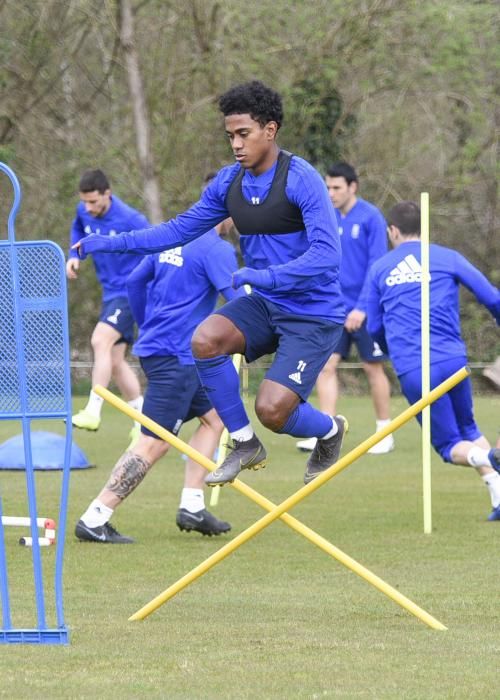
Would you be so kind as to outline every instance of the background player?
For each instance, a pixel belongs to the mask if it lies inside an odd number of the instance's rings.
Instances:
[[[92,386],[99,384],[107,388],[112,377],[121,394],[134,409],[141,410],[142,406],[141,388],[137,376],[125,359],[127,345],[133,342],[134,322],[128,301],[126,283],[128,275],[143,257],[136,255],[105,256],[97,252],[92,255],[97,278],[102,288],[102,306],[100,315],[91,337],[94,362],[92,372]],[[148,222],[145,216],[126,204],[112,193],[108,179],[100,169],[84,171],[79,183],[80,199],[71,228],[71,247],[93,233],[111,238],[121,231],[147,226]],[[75,427],[93,431],[99,429],[103,399],[91,390],[87,405],[71,419]],[[67,277],[71,280],[77,278],[80,262],[75,250],[71,248],[66,266]],[[132,430],[130,437],[133,441],[138,436],[139,428],[138,423]]]
[[[131,306],[139,328],[139,336],[133,350],[140,360],[148,381],[143,410],[146,415],[174,434],[178,433],[183,423],[196,416],[201,422],[188,443],[207,457],[212,458],[224,427],[200,384],[190,347],[191,336],[198,323],[213,311],[219,292],[228,300],[245,293],[231,289],[232,274],[237,268],[235,251],[230,244],[220,239],[216,231],[212,230],[189,244],[146,257],[129,277],[128,287]],[[114,467],[107,483],[76,525],[75,534],[81,540],[109,543],[131,543],[132,539],[120,534],[109,522],[113,512],[141,482],[151,468],[169,449],[170,445],[142,426],[137,445],[123,454]],[[232,529],[229,523],[219,520],[205,508],[203,489],[206,470],[189,458],[185,467],[185,480],[176,521],[181,530],[195,530],[205,535],[217,535]]]
[[[388,359],[366,329],[366,298],[368,274],[371,264],[387,252],[387,226],[381,211],[372,204],[358,196],[358,177],[353,166],[345,162],[339,162],[329,167],[325,179],[330,198],[335,208],[339,229],[342,251],[342,263],[340,271],[340,282],[347,314],[342,335],[338,345],[319,375],[316,386],[321,411],[335,415],[339,392],[338,385],[337,368],[340,362],[348,359],[352,345],[356,345],[369,384],[376,417],[377,431],[390,422],[390,384],[384,370],[383,362]],[[394,449],[394,437],[390,435],[381,440],[368,451],[372,454],[384,454]],[[313,450],[316,442],[313,438],[296,443],[299,450]]]
[[[369,332],[389,353],[403,392],[410,404],[420,399],[422,394],[421,369],[421,302],[420,211],[417,203],[406,201],[394,206],[388,214],[389,234],[394,249],[375,263],[371,269],[367,304]],[[500,292],[468,261],[456,251],[432,243],[430,247],[430,364],[431,388],[435,387],[467,363],[466,348],[460,333],[459,284],[466,286],[489,311],[500,325]],[[500,448],[492,448],[474,421],[471,380],[466,378],[430,407],[432,445],[444,461],[476,468],[489,490],[493,509],[488,520],[500,520],[500,475],[495,470],[500,470]]]

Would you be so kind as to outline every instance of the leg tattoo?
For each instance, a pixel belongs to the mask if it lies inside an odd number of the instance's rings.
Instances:
[[[131,452],[125,452],[114,467],[106,485],[106,488],[113,492],[119,498],[123,500],[132,493],[141,482],[153,464],[138,455]]]

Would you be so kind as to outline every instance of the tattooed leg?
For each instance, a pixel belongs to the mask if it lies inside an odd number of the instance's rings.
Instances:
[[[111,492],[122,501],[129,496],[142,481],[151,467],[153,463],[134,453],[128,451],[124,453],[115,466],[112,471],[105,488]]]

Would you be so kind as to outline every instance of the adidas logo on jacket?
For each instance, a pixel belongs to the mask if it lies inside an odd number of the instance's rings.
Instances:
[[[405,257],[394,269],[393,268],[385,281],[386,285],[390,286],[414,282],[422,282],[422,269],[420,264],[413,254],[410,254]]]

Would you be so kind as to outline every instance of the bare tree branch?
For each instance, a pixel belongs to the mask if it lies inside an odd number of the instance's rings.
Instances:
[[[125,57],[129,90],[133,108],[135,125],[136,146],[143,179],[144,196],[149,217],[152,223],[158,223],[162,221],[159,187],[155,173],[153,155],[151,147],[150,128],[148,115],[139,63],[139,59],[134,40],[134,19],[130,0],[119,0],[120,34],[120,41]]]

